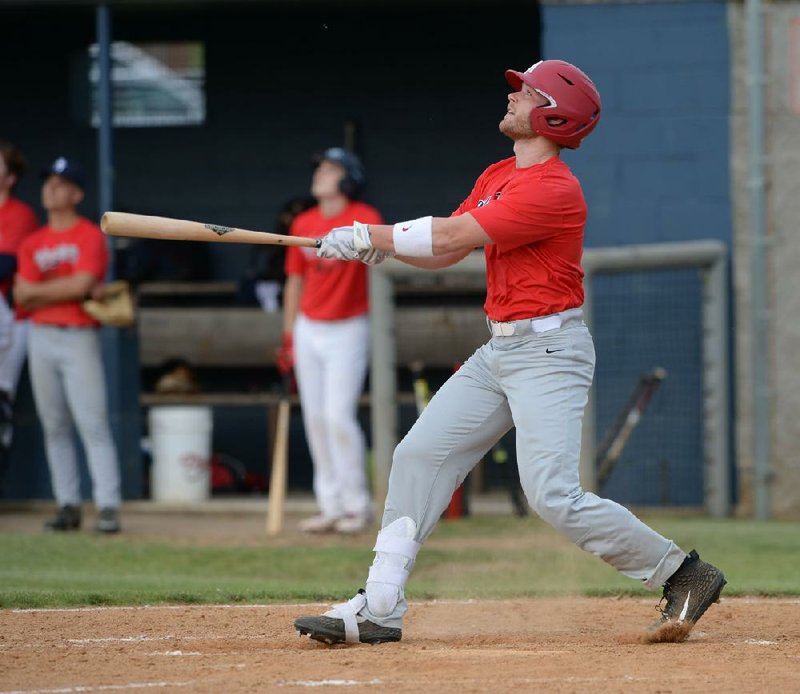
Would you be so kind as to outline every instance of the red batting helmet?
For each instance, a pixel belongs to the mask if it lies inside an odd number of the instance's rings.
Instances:
[[[530,118],[532,128],[534,132],[568,148],[574,149],[578,147],[583,139],[595,128],[600,118],[601,104],[600,96],[595,86],[588,76],[572,64],[559,60],[543,60],[533,65],[524,72],[507,70],[505,74],[507,81],[517,92],[520,88],[523,82],[548,100],[549,104],[532,110]]]

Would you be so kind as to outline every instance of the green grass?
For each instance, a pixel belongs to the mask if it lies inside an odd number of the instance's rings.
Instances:
[[[361,542],[333,538],[324,547],[298,546],[280,547],[190,546],[128,542],[123,535],[113,539],[83,534],[61,536],[0,533],[0,608],[58,607],[92,605],[247,603],[330,601],[348,598],[363,584],[371,557],[371,537]],[[501,517],[478,517],[454,523],[442,523],[420,555],[408,591],[409,599],[507,598],[558,595],[646,595],[639,583],[623,576],[593,556],[579,550],[538,520]],[[800,523],[733,521],[658,516],[647,517],[647,523],[686,549],[696,547],[704,558],[723,568],[730,583],[725,595],[800,595]]]

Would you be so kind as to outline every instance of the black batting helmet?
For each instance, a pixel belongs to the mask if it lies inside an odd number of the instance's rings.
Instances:
[[[363,165],[358,157],[352,152],[341,147],[331,147],[313,157],[312,161],[316,167],[323,161],[330,161],[343,167],[346,173],[339,185],[340,192],[351,199],[358,198],[366,182],[366,173]]]

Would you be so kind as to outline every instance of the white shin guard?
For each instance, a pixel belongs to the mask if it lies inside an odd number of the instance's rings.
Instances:
[[[376,556],[370,569],[366,585],[367,604],[370,612],[377,617],[387,617],[393,612],[400,598],[401,593],[406,583],[415,558],[421,545],[413,540],[417,530],[416,524],[410,517],[401,517],[385,527],[378,534],[374,548]]]

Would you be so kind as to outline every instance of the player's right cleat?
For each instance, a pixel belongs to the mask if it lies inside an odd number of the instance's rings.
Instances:
[[[65,505],[59,509],[58,514],[45,522],[45,528],[49,530],[58,531],[66,531],[79,529],[81,524],[81,512],[80,507],[71,505]]]
[[[308,635],[313,639],[331,645],[347,642],[343,619],[324,616],[304,616],[295,620],[294,625],[301,636]],[[386,642],[395,642],[401,640],[402,629],[383,627],[368,620],[364,620],[358,623],[358,636],[361,643],[375,645]]]
[[[657,626],[669,623],[687,623],[691,625],[698,621],[712,604],[719,601],[720,595],[726,581],[723,573],[712,565],[701,560],[697,552],[692,550],[675,573],[665,582],[662,600],[666,600],[665,608],[661,608],[662,616]]]
[[[300,635],[308,635],[313,639],[331,645],[346,643],[354,644],[358,643],[375,644],[401,640],[401,628],[385,627],[374,623],[359,614],[366,605],[366,592],[362,589],[348,602],[335,605],[331,610],[320,616],[300,617],[293,622]]]

